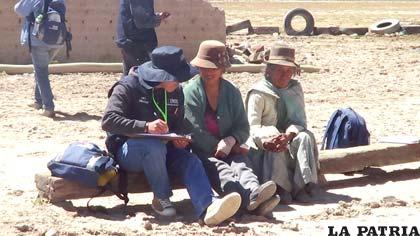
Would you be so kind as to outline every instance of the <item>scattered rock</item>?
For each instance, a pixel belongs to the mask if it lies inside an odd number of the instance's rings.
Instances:
[[[21,224],[23,225],[16,225],[15,228],[19,230],[21,232],[25,232],[32,231],[33,229],[33,227],[25,224]]]
[[[247,233],[250,229],[249,227],[245,226],[237,226],[234,222],[230,222],[228,226],[220,226],[216,228],[215,227],[212,231],[215,233],[225,234],[230,233],[239,234],[243,234]]]
[[[381,205],[377,202],[371,202],[370,204],[369,202],[369,207],[373,209],[381,207]]]
[[[126,234],[121,232],[113,232],[109,235],[116,236],[126,236]]]
[[[396,198],[397,197],[391,196],[386,196],[388,197],[384,197],[381,201],[382,205],[386,207],[390,207],[403,206],[407,206],[407,202],[404,201]]]
[[[299,224],[295,223],[287,222],[284,223],[280,226],[284,229],[286,229],[294,231],[299,231]]]
[[[24,191],[22,190],[14,190],[11,194],[15,196],[19,196],[23,195]]]
[[[58,235],[58,231],[57,231],[54,229],[50,229],[46,232],[45,232],[44,236],[57,236]]]
[[[152,224],[148,221],[146,223],[145,221],[144,228],[147,230],[153,230],[153,228]]]

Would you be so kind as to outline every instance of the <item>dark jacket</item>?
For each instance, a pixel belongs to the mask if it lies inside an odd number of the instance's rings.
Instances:
[[[154,49],[157,45],[157,38],[156,33],[154,28],[160,25],[160,18],[155,14],[154,7],[154,0],[120,0],[120,5],[118,18],[117,25],[117,38],[116,43],[118,47],[123,48],[129,48],[134,46],[137,44],[144,44],[148,45]]]
[[[146,122],[150,122],[159,118],[164,120],[157,108],[153,105],[152,96],[152,90],[148,90],[141,86],[138,77],[133,75],[128,75],[114,85],[109,92],[110,96],[102,121],[102,129],[112,134],[127,136],[131,134],[144,132]],[[167,93],[168,117],[169,132],[182,133],[183,129],[184,109],[184,96],[181,87],[178,87],[173,93]],[[155,98],[159,106],[163,107],[164,101],[164,89],[155,90]]]

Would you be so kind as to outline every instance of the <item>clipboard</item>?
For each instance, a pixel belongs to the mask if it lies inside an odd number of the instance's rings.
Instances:
[[[165,140],[169,141],[176,140],[182,140],[190,142],[192,141],[191,136],[192,135],[179,135],[175,133],[158,134],[142,133],[137,133],[135,134],[131,134],[130,137],[133,138],[156,138]]]

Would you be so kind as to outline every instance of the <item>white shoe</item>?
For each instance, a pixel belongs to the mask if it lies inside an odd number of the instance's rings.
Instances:
[[[274,195],[269,199],[261,204],[259,206],[255,211],[256,214],[258,215],[265,216],[271,213],[274,209],[279,203],[280,202],[280,198],[278,195]]]
[[[238,193],[234,192],[227,195],[220,199],[216,199],[212,204],[210,204],[204,217],[204,223],[207,225],[217,225],[229,218],[233,216],[238,210],[241,204],[241,197]]]

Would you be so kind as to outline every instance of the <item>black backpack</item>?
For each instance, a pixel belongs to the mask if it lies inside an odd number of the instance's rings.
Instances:
[[[65,13],[66,15],[66,6],[61,2],[49,0],[43,0],[43,6],[42,11],[38,16],[33,13],[28,17],[30,24],[28,31],[28,44],[30,52],[31,50],[31,34],[33,35],[45,43],[49,45],[61,45],[66,43],[66,54],[69,59],[69,51],[71,51],[71,46],[72,34],[67,31]]]

